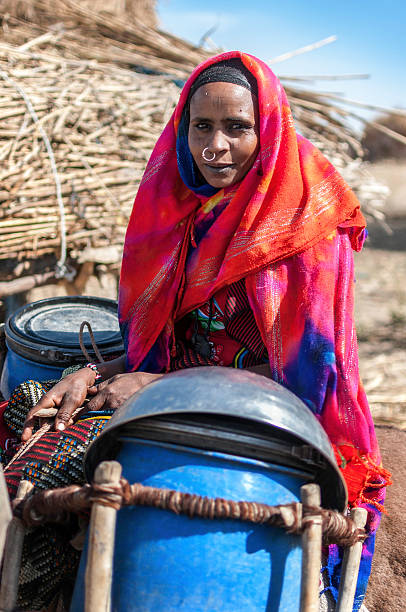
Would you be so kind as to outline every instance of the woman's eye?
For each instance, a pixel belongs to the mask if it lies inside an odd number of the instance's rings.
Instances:
[[[251,126],[247,124],[238,122],[235,122],[230,125],[230,129],[240,131],[248,130],[253,126]]]
[[[195,124],[195,128],[199,130],[206,130],[210,127],[208,123],[202,122],[198,122],[200,123]]]

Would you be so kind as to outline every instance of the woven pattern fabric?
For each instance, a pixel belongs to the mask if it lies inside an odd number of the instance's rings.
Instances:
[[[84,480],[82,463],[84,454],[91,441],[95,439],[102,429],[112,412],[104,416],[99,416],[95,418],[85,418],[72,425],[62,432],[56,431],[48,431],[31,446],[16,460],[11,462],[6,469],[5,473],[10,496],[15,497],[20,478],[28,480],[34,484],[34,488],[41,490],[66,486],[70,484],[81,484]]]
[[[32,380],[29,380],[22,383],[16,388],[11,396],[4,414],[4,420],[7,426],[20,438],[23,430],[23,426],[28,412],[32,407],[36,405],[44,393],[46,393],[57,381],[56,380],[40,382]]]
[[[47,525],[41,528],[34,529],[27,534],[24,541],[19,582],[19,590],[17,604],[19,610],[25,610],[30,612],[47,610],[51,602],[65,592],[68,603],[73,589],[81,553],[70,545],[71,537],[78,531],[78,524],[73,518],[70,523],[62,525]]]
[[[47,431],[33,443],[28,442],[11,460],[5,468],[5,477],[11,499],[15,497],[20,479],[25,479],[33,483],[35,491],[84,483],[83,465],[83,457],[90,443],[97,437],[112,414],[112,410],[84,414],[82,418],[62,432],[56,431]],[[71,546],[70,541],[78,530],[77,518],[72,517],[71,522],[65,525],[48,525],[31,530],[25,538],[20,575],[18,602],[19,610],[39,610],[48,605],[58,593],[71,591],[81,554]],[[55,381],[40,382],[28,381],[18,386],[10,399],[7,409],[7,423],[19,436],[27,413],[53,385]]]

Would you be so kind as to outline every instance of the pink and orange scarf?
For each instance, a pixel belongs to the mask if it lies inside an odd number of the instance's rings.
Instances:
[[[130,371],[136,369],[159,337],[162,345],[162,360],[167,362],[173,321],[205,301],[220,288],[249,275],[272,263],[304,250],[332,232],[340,224],[356,227],[359,234],[365,224],[358,202],[348,186],[334,168],[311,143],[296,134],[290,109],[283,89],[272,71],[261,61],[249,55],[237,52],[230,52],[210,59],[195,69],[185,85],[173,115],[154,148],[136,197],[126,236],[120,281],[119,314],[127,351],[127,366]],[[183,108],[192,83],[199,73],[212,63],[238,56],[257,79],[260,122],[260,151],[252,168],[239,184],[219,192],[204,204],[208,209],[227,200],[228,205],[216,224],[215,241],[210,231],[202,240],[192,256],[186,261],[195,215],[203,203],[181,180],[177,166],[176,149],[176,135]]]

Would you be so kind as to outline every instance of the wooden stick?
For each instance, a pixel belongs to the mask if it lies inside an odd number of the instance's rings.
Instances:
[[[278,56],[269,60],[268,63],[269,65],[281,62],[291,58],[298,55],[303,54],[321,47],[336,41],[338,36],[333,35],[314,43],[305,46]]]
[[[12,515],[9,498],[7,487],[4,477],[3,470],[2,466],[0,464],[0,564],[3,557],[3,553],[6,537],[7,531],[9,524],[12,519]]]
[[[300,612],[319,612],[319,606],[320,575],[321,565],[322,525],[321,515],[317,515],[312,518],[311,524],[304,530],[302,537],[302,563],[301,586]],[[320,488],[317,484],[311,484],[301,486],[301,500],[304,505],[316,506],[320,506],[321,501]]]
[[[34,46],[42,44],[51,40],[54,42],[54,41],[56,37],[55,33],[51,32],[47,32],[47,33],[41,35],[35,38],[20,46],[19,49],[20,51],[24,51]]]
[[[334,80],[361,80],[370,78],[370,74],[366,73],[351,73],[347,74],[332,74],[316,75],[318,74],[310,75],[295,75],[284,75],[278,74],[279,81],[286,81],[309,82],[323,80],[321,81]]]
[[[19,577],[23,544],[26,530],[25,526],[21,519],[13,517],[8,527],[5,550],[0,595],[0,612],[12,612],[15,608],[18,592]],[[33,484],[27,480],[22,480],[19,485],[16,498],[16,501],[22,501],[28,496],[33,488]]]
[[[35,417],[41,419],[47,419],[54,418],[58,412],[58,408],[44,408],[35,413]]]
[[[49,283],[51,279],[55,279],[55,272],[47,272],[40,274],[36,274],[29,276],[6,282],[0,282],[0,298],[1,298],[30,290],[35,287]]]
[[[111,585],[116,518],[117,512],[114,508],[101,505],[96,502],[92,505],[89,533],[89,542],[85,580],[85,612],[109,612],[111,608]],[[113,461],[104,461],[95,469],[94,483],[112,485],[119,482],[122,469],[120,463]]]
[[[357,582],[362,549],[362,542],[358,542],[345,550],[342,564],[341,575],[337,605],[337,612],[352,612]],[[365,526],[368,514],[366,509],[362,508],[354,508],[351,512],[351,517],[359,529]]]

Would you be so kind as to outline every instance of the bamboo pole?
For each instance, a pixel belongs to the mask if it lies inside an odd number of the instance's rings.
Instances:
[[[320,515],[311,516],[311,521],[304,531],[302,537],[302,563],[301,586],[300,612],[319,612],[319,597],[321,562],[322,530],[322,520]],[[321,502],[320,487],[313,483],[301,486],[301,500],[303,505],[314,506],[319,507]]]
[[[87,561],[85,576],[85,612],[109,612],[111,608],[111,585],[116,518],[117,512],[114,508],[102,505],[94,502],[92,507],[89,531],[89,541]],[[122,469],[120,463],[113,461],[104,461],[95,469],[94,482],[98,484],[114,485],[119,483]]]

